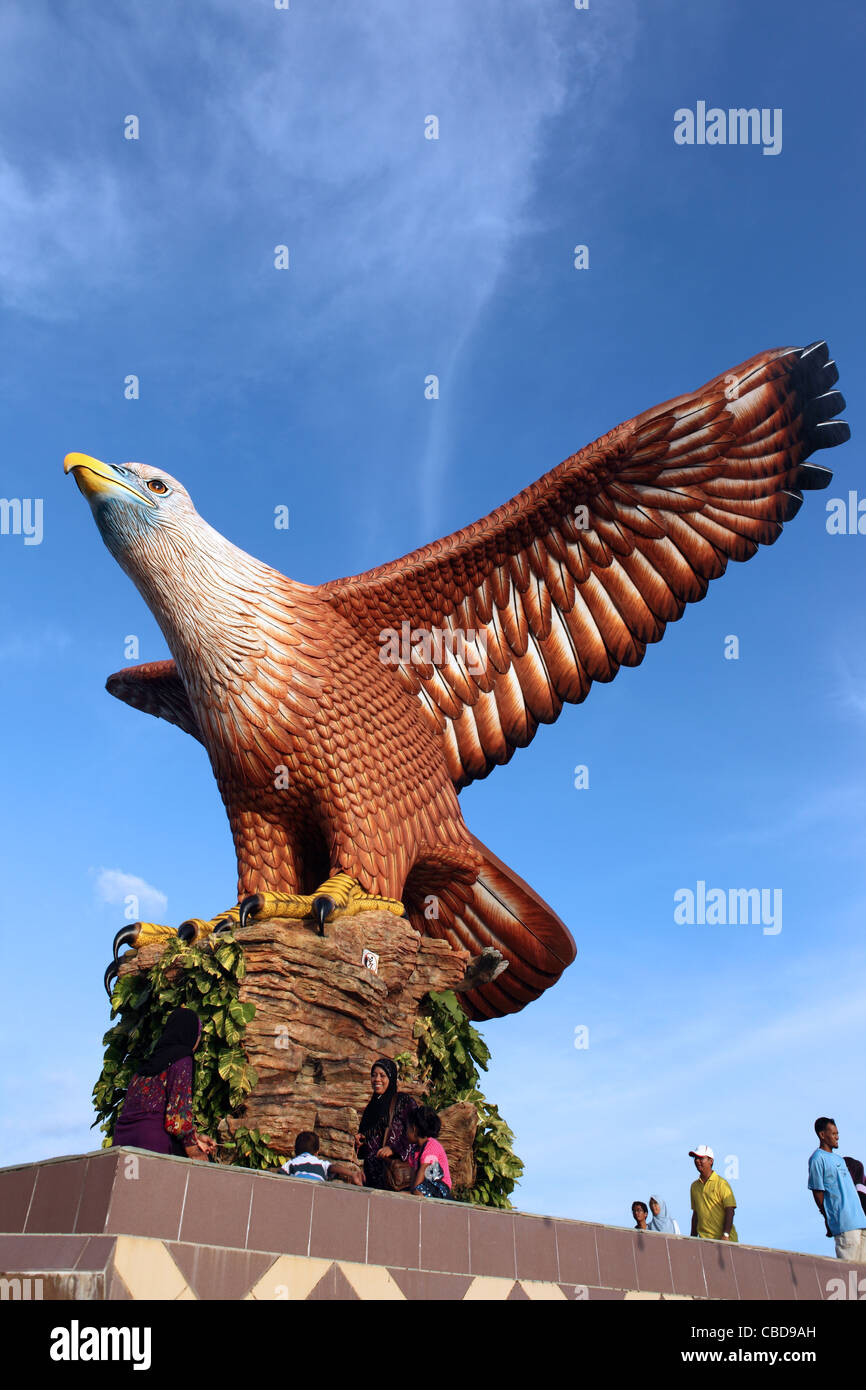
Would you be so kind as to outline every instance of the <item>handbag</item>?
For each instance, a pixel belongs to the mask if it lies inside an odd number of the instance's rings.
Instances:
[[[410,1190],[413,1185],[416,1175],[416,1171],[412,1165],[406,1161],[393,1157],[385,1160],[386,1170],[386,1182],[389,1190],[398,1192]]]

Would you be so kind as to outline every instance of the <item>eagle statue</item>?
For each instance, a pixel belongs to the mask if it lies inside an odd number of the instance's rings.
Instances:
[[[333,915],[381,908],[408,917],[415,929],[500,961],[463,999],[478,1020],[517,1012],[557,981],[576,953],[570,932],[548,905],[467,829],[458,803],[459,790],[505,763],[568,703],[584,701],[594,681],[610,682],[621,666],[633,666],[727,566],[774,542],[802,503],[802,490],[826,487],[831,471],[806,461],[812,453],[850,438],[826,343],[764,351],[698,389],[642,413],[571,456],[484,519],[387,565],[313,587],[294,581],[236,547],[202,519],[184,487],[164,470],[140,463],[110,464],[76,452],[65,458],[109,550],[140,591],[164,634],[173,659],[128,668],[108,677],[108,692],[139,709],[172,722],[205,745],[227,811],[238,859],[238,903],[213,921],[194,919],[178,929],[186,941],[260,917],[297,917],[323,926]],[[175,932],[162,924],[140,923],[119,932],[105,983],[116,973],[119,947],[170,938]]]

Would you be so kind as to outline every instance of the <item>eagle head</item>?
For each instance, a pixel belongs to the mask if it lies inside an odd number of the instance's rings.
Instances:
[[[90,506],[99,532],[112,555],[143,596],[156,619],[180,668],[190,674],[209,664],[242,661],[258,641],[254,596],[295,588],[290,581],[233,545],[200,516],[184,486],[162,469],[136,462],[106,463],[84,454],[70,453],[64,459],[64,472],[71,473]]]
[[[165,471],[137,462],[120,464],[106,463],[82,453],[69,453],[64,460],[64,472],[73,474],[79,489],[89,502],[97,526],[107,547],[126,570],[136,568],[135,558],[150,551],[162,549],[172,534],[185,533],[198,514],[186,489]]]

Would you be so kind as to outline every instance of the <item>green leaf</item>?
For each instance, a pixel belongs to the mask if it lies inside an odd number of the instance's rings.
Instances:
[[[224,943],[214,950],[214,957],[225,970],[229,971],[233,971],[237,963],[239,956],[239,950],[237,946],[232,943]]]
[[[239,1063],[242,1059],[242,1055],[235,1049],[223,1051],[220,1055],[218,1063],[218,1072],[220,1077],[224,1080],[228,1080],[232,1071]]]

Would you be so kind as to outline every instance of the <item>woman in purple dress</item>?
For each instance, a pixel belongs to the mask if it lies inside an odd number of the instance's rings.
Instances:
[[[163,1031],[148,1059],[138,1067],[130,1082],[123,1107],[114,1128],[113,1147],[127,1146],[150,1150],[154,1152],[207,1160],[216,1148],[214,1140],[196,1133],[193,1116],[193,1054],[201,1038],[201,1024],[196,1014],[186,1008],[177,1008],[170,1014]]]
[[[371,1068],[372,1096],[363,1113],[356,1142],[358,1157],[363,1160],[365,1184],[373,1188],[388,1189],[386,1159],[393,1157],[408,1163],[415,1147],[407,1135],[407,1121],[417,1108],[417,1102],[407,1094],[397,1090],[397,1065],[389,1058],[379,1058]]]

